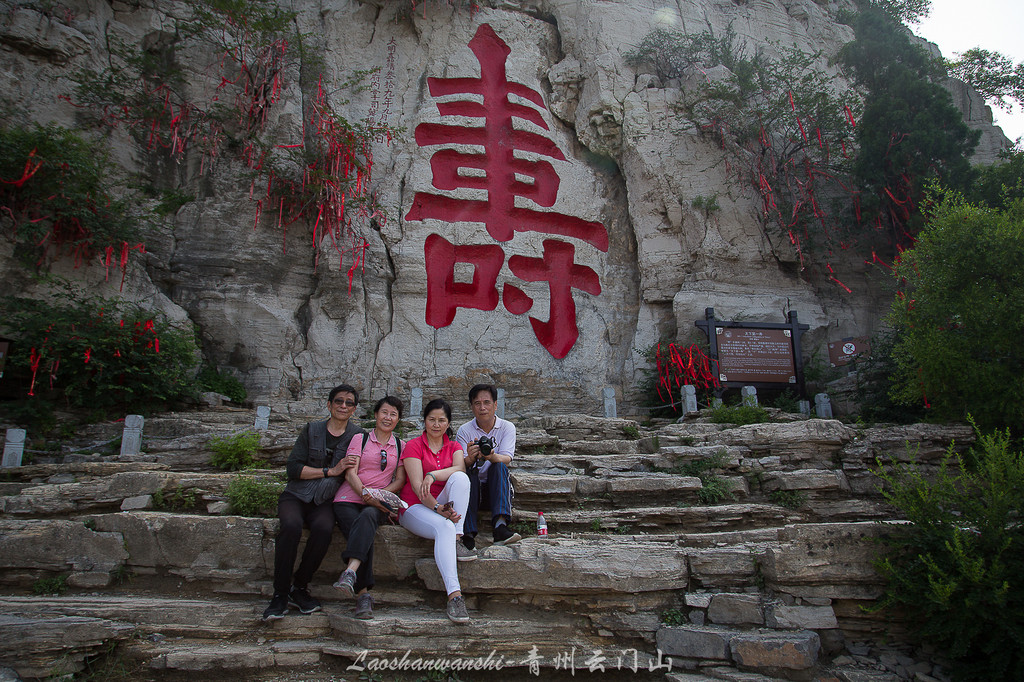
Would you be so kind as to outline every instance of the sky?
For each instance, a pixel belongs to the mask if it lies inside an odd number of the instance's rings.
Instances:
[[[946,59],[955,59],[961,53],[973,47],[978,47],[1001,53],[1017,64],[1024,62],[1024,0],[933,0],[929,16],[920,23],[911,27],[915,34],[937,44]],[[1024,135],[1024,113],[1019,105],[1014,104],[1012,114],[992,106],[996,123],[1012,141]]]

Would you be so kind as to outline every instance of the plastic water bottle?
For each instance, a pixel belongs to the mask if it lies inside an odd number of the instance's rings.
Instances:
[[[537,532],[538,536],[548,536],[548,530],[546,521],[542,512],[538,512],[537,527]]]

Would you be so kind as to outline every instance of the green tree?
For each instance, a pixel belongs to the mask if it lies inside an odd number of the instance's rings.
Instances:
[[[902,288],[894,302],[890,320],[898,332],[893,353],[897,365],[892,397],[909,405],[925,399],[939,418],[962,419],[971,413],[984,428],[1005,426],[1019,431],[1024,425],[1024,299],[1024,200],[1016,200],[1004,211],[971,205],[949,192],[938,203],[914,248],[905,252],[894,271]]]
[[[870,0],[870,5],[884,12],[897,21],[906,24],[916,24],[929,15],[931,7],[931,0]]]
[[[948,186],[963,187],[970,185],[972,174],[969,160],[981,132],[969,130],[947,91],[934,81],[944,76],[942,70],[921,48],[910,43],[907,30],[883,11],[868,7],[851,19],[857,39],[843,47],[839,57],[851,71],[856,83],[867,90],[863,115],[855,133],[859,150],[851,171],[854,183],[859,189],[859,213],[897,248],[908,245],[923,225],[922,210],[925,186],[935,178]]]
[[[120,258],[124,245],[137,240],[148,215],[136,208],[141,204],[126,194],[123,173],[111,161],[103,148],[72,131],[56,125],[22,127],[10,125],[0,127],[0,203],[6,218],[3,222],[4,230],[17,245],[17,251],[24,261],[31,264],[43,261],[48,254],[53,256],[70,255],[78,262],[86,262],[109,247]]]
[[[945,63],[950,75],[963,81],[971,86],[989,102],[1007,111],[1011,111],[1013,100],[1024,107],[1024,63],[1014,65],[1013,61],[1003,54],[975,47],[961,54],[957,60],[946,60]]]
[[[1004,209],[1015,200],[1024,199],[1024,149],[1011,149],[1001,151],[999,163],[979,168],[977,179],[965,193],[968,199],[973,203],[983,203],[991,208]]]

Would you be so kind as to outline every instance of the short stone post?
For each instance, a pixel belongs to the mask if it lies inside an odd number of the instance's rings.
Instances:
[[[256,407],[256,416],[254,424],[254,429],[258,431],[269,429],[269,419],[271,412],[271,407],[262,405]]]
[[[416,387],[411,389],[411,395],[408,414],[410,418],[414,419],[417,423],[421,423],[422,420],[421,415],[423,404],[423,393],[422,388]]]
[[[809,416],[811,414],[810,403],[807,399],[798,401],[799,411],[801,414]]]
[[[718,409],[724,406],[723,400],[719,397],[716,397],[712,399],[711,405],[713,409]]]
[[[752,386],[743,386],[741,389],[742,405],[752,407],[757,407],[758,403],[756,387]]]
[[[605,418],[613,419],[617,417],[617,411],[615,393],[615,389],[612,387],[604,387],[603,391],[604,411]]]
[[[5,442],[2,461],[2,468],[11,468],[21,466],[24,451],[26,436],[26,429],[10,428],[6,432]]]
[[[137,455],[141,453],[142,435],[144,424],[144,417],[140,415],[127,415],[125,419],[120,453],[122,456],[129,455]]]
[[[497,400],[496,415],[500,418],[504,419],[505,415],[505,395],[506,397],[505,389],[501,388],[497,388]]]
[[[832,408],[829,396],[825,393],[819,393],[815,395],[815,409],[816,415],[820,418],[832,418],[833,416]]]
[[[682,388],[681,397],[683,405],[683,414],[689,414],[699,412],[697,403],[695,386],[688,384],[684,384]]]

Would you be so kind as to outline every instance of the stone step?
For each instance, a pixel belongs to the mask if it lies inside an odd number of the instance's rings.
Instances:
[[[684,626],[664,626],[657,632],[657,648],[666,655],[680,658],[682,665],[700,666],[710,668],[722,665],[736,665],[749,672],[790,677],[810,674],[817,665],[822,651],[822,643],[819,634],[812,630],[783,631],[761,628],[742,629],[720,626]]]
[[[701,505],[674,507],[640,507],[597,510],[544,511],[550,531],[556,533],[590,530],[606,531],[625,534],[649,531],[658,533],[671,532],[697,532],[706,533],[780,526],[790,523],[799,523],[805,518],[799,513],[777,505],[740,503],[740,504]]]
[[[225,599],[189,599],[104,596],[49,598],[27,597],[0,597],[3,648],[0,663],[14,667],[21,675],[41,677],[80,670],[82,662],[113,642],[120,642],[122,653],[154,670],[205,673],[318,664],[326,657],[339,657],[366,666],[370,659],[414,658],[491,661],[509,667],[528,666],[531,659],[548,668],[556,656],[575,647],[581,651],[608,650],[615,645],[610,637],[588,632],[577,616],[541,611],[513,616],[479,611],[470,599],[470,623],[458,626],[447,619],[441,598],[434,606],[377,606],[373,620],[358,620],[337,605],[326,604],[324,612],[301,616],[292,611],[285,618],[263,624],[258,615],[264,605]],[[651,655],[642,653],[643,665]]]

